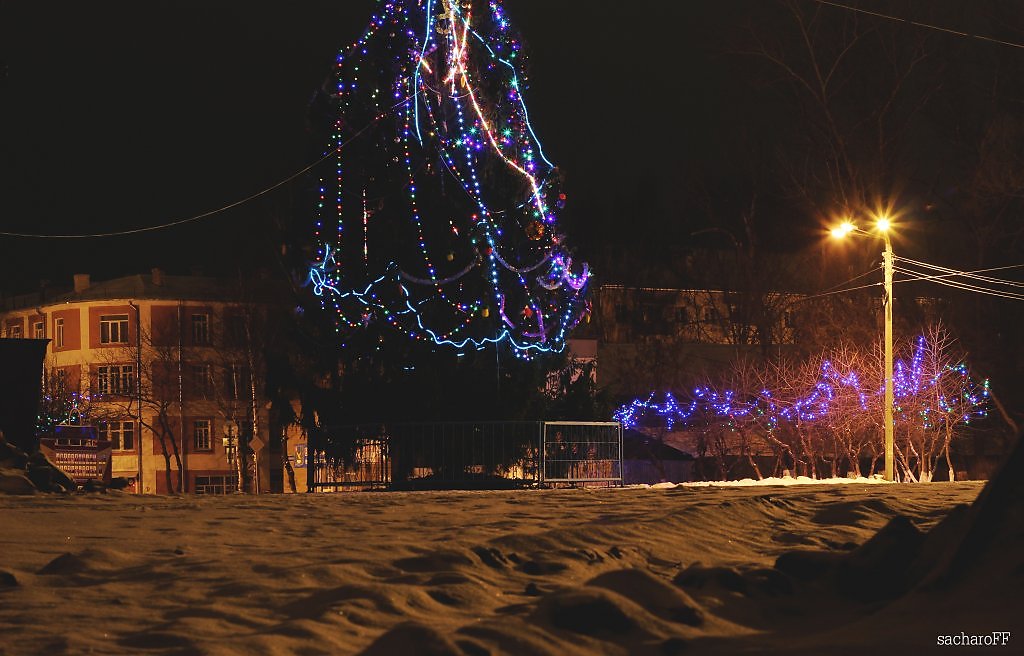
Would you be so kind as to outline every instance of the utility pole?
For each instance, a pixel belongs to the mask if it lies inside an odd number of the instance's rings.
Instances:
[[[883,421],[884,425],[885,453],[885,480],[894,481],[894,433],[893,410],[894,400],[893,377],[893,296],[892,286],[893,282],[893,255],[891,243],[887,230],[881,230],[885,244],[885,250],[883,254],[884,274],[884,373],[885,384]]]

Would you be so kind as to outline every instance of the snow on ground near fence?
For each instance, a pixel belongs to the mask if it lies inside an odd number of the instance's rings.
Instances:
[[[839,477],[822,479],[816,479],[804,476],[794,477],[770,477],[759,480],[748,478],[731,481],[708,481],[679,483],[665,482],[650,485],[642,484],[633,487],[656,489],[673,489],[687,487],[742,487],[765,486],[787,486],[806,485],[887,484],[888,482],[879,477],[865,478],[866,477],[846,478]]]

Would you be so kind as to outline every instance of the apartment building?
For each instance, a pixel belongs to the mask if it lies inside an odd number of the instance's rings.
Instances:
[[[172,276],[155,269],[150,273],[94,283],[87,274],[75,275],[73,289],[6,298],[0,301],[0,329],[3,337],[29,337],[50,339],[45,360],[44,394],[51,402],[69,409],[67,420],[93,425],[113,444],[112,475],[133,479],[133,489],[145,493],[228,493],[238,488],[239,475],[251,491],[281,491],[282,439],[270,429],[269,405],[262,392],[262,342],[268,339],[267,322],[275,304],[265,280],[249,288],[237,282],[198,276]]]

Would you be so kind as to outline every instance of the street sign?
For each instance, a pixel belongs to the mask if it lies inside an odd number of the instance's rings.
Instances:
[[[255,452],[259,452],[264,448],[265,444],[258,436],[253,436],[249,442],[249,447]]]

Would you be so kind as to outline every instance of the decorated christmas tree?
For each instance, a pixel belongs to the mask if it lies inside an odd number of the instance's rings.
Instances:
[[[556,216],[565,202],[557,169],[547,157],[531,123],[524,99],[523,47],[499,3],[474,0],[383,0],[360,39],[339,54],[325,96],[333,127],[328,149],[333,169],[320,179],[316,223],[317,254],[310,272],[311,284],[345,340],[351,331],[382,322],[413,339],[456,349],[479,349],[499,343],[523,359],[563,350],[569,332],[586,314],[587,265],[574,267]]]

